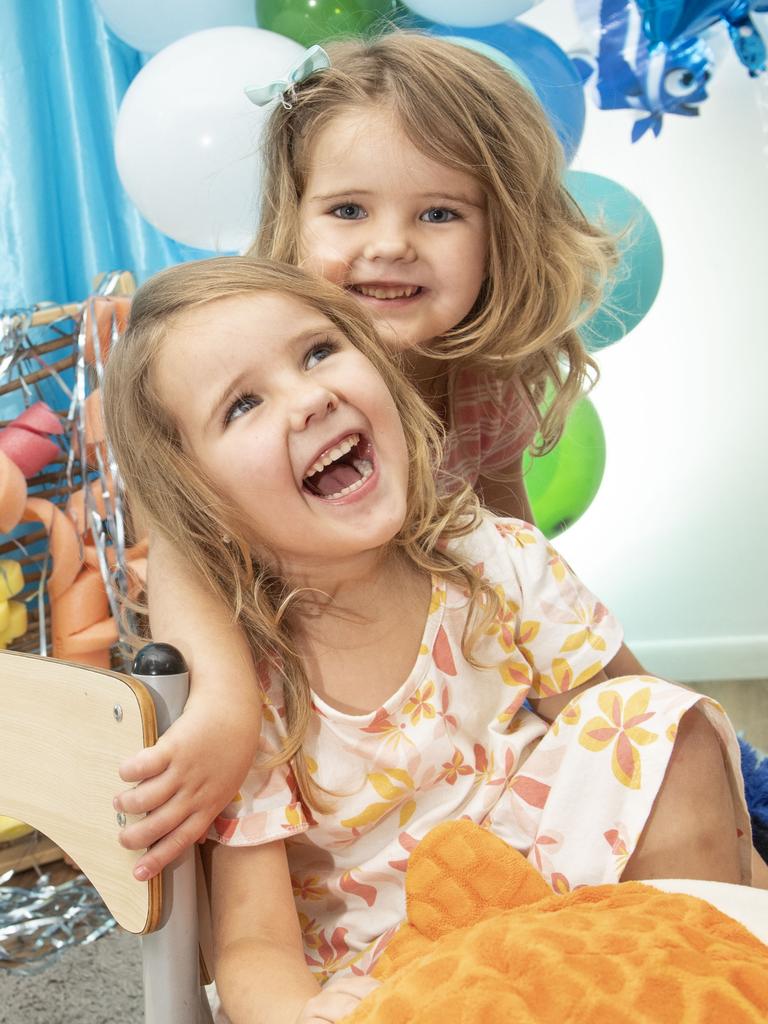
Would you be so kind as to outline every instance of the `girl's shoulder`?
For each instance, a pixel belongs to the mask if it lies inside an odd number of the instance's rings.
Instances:
[[[483,511],[476,526],[469,532],[448,542],[447,547],[465,563],[470,566],[492,586],[503,585],[519,579],[522,564],[532,556],[549,557],[551,550],[546,539],[535,526],[522,520],[510,517],[501,517],[487,511]]]

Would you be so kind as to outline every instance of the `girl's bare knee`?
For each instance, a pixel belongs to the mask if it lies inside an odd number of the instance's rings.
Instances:
[[[624,874],[624,878],[680,877],[705,878],[727,881],[741,881],[735,811],[724,756],[715,730],[700,711],[693,707],[681,719],[665,776],[642,834]]]
[[[698,794],[704,798],[712,785],[720,782],[727,787],[726,765],[719,739],[713,727],[699,709],[695,707],[685,713],[679,724],[664,784],[680,790],[681,798],[694,797]]]

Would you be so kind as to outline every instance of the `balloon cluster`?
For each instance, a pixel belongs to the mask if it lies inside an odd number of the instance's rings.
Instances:
[[[166,44],[141,70],[126,93],[119,113],[115,141],[116,162],[123,185],[143,215],[160,230],[193,247],[220,251],[246,250],[255,232],[259,191],[259,145],[268,109],[251,105],[243,88],[281,78],[302,59],[303,47],[345,35],[375,33],[392,24],[429,32],[478,51],[496,61],[537,96],[561,142],[568,164],[579,146],[586,119],[582,71],[550,37],[514,19],[538,0],[407,0],[408,11],[392,0],[256,0],[254,22],[252,5],[161,0],[126,5],[113,0],[98,0],[108,25],[128,43],[152,53]],[[620,339],[640,321],[652,304],[660,284],[662,263],[660,238],[653,221],[639,200],[615,181],[580,172],[568,172],[567,187],[587,215],[621,237],[621,264],[604,306],[582,328],[587,347],[598,350]],[[597,491],[604,463],[604,442],[596,412],[586,400],[572,418],[559,449],[533,463],[527,478],[535,514],[551,534],[578,518]],[[580,484],[574,487],[573,475],[550,472],[566,448]]]

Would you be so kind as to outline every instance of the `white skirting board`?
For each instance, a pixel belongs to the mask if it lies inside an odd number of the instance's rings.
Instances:
[[[743,636],[687,638],[658,641],[634,641],[628,637],[627,643],[648,672],[670,680],[684,682],[764,679],[768,680],[768,635],[749,635]],[[768,683],[765,696],[768,702]]]

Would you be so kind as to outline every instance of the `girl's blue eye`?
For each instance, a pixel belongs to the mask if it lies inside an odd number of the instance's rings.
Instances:
[[[439,224],[446,223],[458,218],[459,214],[455,211],[445,207],[436,207],[426,210],[421,216],[422,220],[429,223]]]
[[[249,394],[244,394],[236,397],[227,410],[224,421],[224,425],[227,426],[234,420],[241,417],[254,408],[261,404],[261,399],[257,396]]]
[[[361,219],[365,217],[365,212],[359,204],[353,203],[345,203],[333,208],[331,212],[335,216],[340,219],[349,220]]]
[[[306,359],[306,368],[311,369],[319,363],[327,359],[335,350],[335,346],[328,342],[322,342],[324,343],[313,346],[309,352]]]

